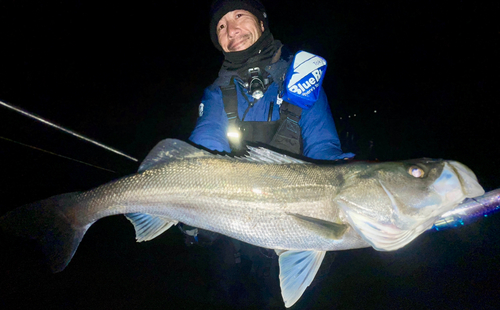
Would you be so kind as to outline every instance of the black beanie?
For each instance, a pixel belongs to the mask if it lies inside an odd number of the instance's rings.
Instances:
[[[264,7],[262,3],[258,0],[216,0],[212,5],[210,13],[211,20],[210,21],[210,36],[212,41],[214,45],[218,50],[223,51],[218,41],[218,38],[216,30],[217,24],[222,17],[229,12],[240,9],[248,11],[257,17],[258,20],[263,22],[264,28],[266,30],[268,30],[268,24],[267,15]]]

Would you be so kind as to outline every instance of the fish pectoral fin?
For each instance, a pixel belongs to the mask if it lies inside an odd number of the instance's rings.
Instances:
[[[125,214],[126,218],[133,224],[135,229],[137,242],[148,241],[153,239],[169,229],[173,225],[175,225],[179,222],[169,218],[160,216],[152,215],[144,213],[129,213]]]
[[[409,230],[404,230],[399,228],[394,225],[385,224],[374,221],[367,217],[355,212],[346,212],[348,219],[355,231],[359,233],[363,238],[366,241],[375,249],[381,251],[391,251],[396,250],[406,245],[418,236],[424,231],[432,225],[430,221],[427,226],[424,225],[420,225],[413,229]]]
[[[312,282],[316,274],[320,267],[326,252],[324,251],[284,251],[279,255],[280,281],[282,295],[286,308],[290,307],[295,304],[302,295],[306,289]]]
[[[327,221],[302,215],[294,213],[286,213],[289,215],[293,216],[301,225],[306,227],[311,230],[315,231],[319,235],[329,239],[336,240],[341,239],[349,226],[346,224],[341,224]]]

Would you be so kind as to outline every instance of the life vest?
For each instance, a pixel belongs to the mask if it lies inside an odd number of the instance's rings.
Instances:
[[[276,121],[271,121],[272,111],[275,102],[270,102],[269,116],[267,121],[245,121],[240,119],[238,115],[238,105],[236,84],[232,78],[229,86],[221,86],[224,108],[228,118],[228,139],[232,150],[237,153],[243,151],[247,142],[263,144],[294,154],[302,155],[303,150],[301,129],[299,123],[303,109],[284,100],[280,106],[280,119]],[[253,108],[253,104],[249,102],[249,109]]]

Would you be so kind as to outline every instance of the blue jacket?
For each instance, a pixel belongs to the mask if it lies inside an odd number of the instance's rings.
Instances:
[[[320,97],[309,110],[303,109],[299,124],[302,130],[303,148],[303,155],[313,159],[335,160],[354,157],[353,153],[343,153],[325,92],[321,89]],[[193,142],[212,150],[230,152],[231,150],[226,134],[227,134],[228,119],[224,107],[220,86],[228,85],[231,77],[231,72],[221,70],[219,77],[214,83],[205,89],[200,107],[200,114],[196,126],[189,139]],[[241,120],[248,104],[241,92],[246,92],[248,99],[255,104],[247,113],[244,121],[267,121],[270,103],[274,102],[272,121],[276,121],[280,119],[279,107],[276,103],[279,85],[289,64],[287,60],[281,59],[277,62],[265,68],[273,77],[273,81],[261,99],[255,100],[247,93],[246,89],[237,84],[238,113]]]

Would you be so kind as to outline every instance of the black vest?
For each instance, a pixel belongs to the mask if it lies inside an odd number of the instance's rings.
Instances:
[[[303,151],[301,129],[299,125],[299,121],[302,113],[302,108],[284,101],[282,103],[280,107],[280,119],[276,121],[271,121],[273,102],[270,103],[269,116],[268,121],[248,121],[240,120],[238,113],[238,109],[237,92],[235,83],[231,81],[230,85],[221,87],[222,95],[225,111],[227,113],[229,124],[228,128],[234,128],[238,129],[241,136],[237,141],[228,140],[233,151],[238,152],[245,149],[245,142],[252,142],[267,145],[290,153],[302,155]],[[249,108],[253,107],[250,104]]]

